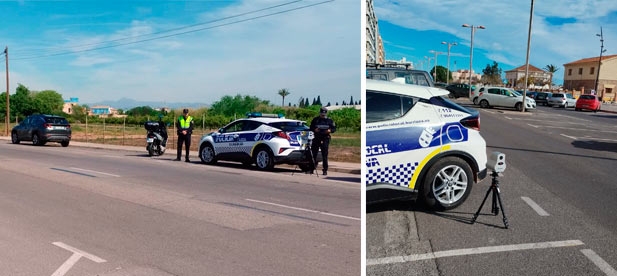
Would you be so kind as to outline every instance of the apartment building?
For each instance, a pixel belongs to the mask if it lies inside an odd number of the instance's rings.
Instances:
[[[366,3],[367,7],[366,8],[366,62],[371,64],[375,63],[380,64],[385,64],[385,54],[382,37],[379,33],[378,20],[374,12],[373,4],[373,0],[367,0]]]

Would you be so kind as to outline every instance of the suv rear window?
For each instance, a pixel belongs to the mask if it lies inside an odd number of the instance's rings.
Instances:
[[[283,122],[274,122],[267,125],[280,129],[286,132],[295,131],[304,131],[309,130],[309,128],[304,122],[300,121],[294,122],[296,121],[287,121]]]
[[[53,124],[60,124],[67,125],[69,124],[67,120],[65,118],[59,117],[44,117],[46,123]]]
[[[595,99],[595,96],[591,95],[582,95],[581,94],[580,99],[593,100]]]

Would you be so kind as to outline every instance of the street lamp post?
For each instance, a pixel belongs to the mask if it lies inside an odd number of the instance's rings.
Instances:
[[[448,49],[447,56],[447,71],[446,80],[446,84],[449,84],[449,78],[450,72],[449,68],[450,64],[450,54],[451,46],[457,45],[457,43],[456,42],[450,43],[444,41],[441,43],[447,45]]]
[[[597,95],[599,95],[598,87],[600,70],[601,64],[602,55],[606,50],[603,49],[603,37],[602,26],[600,34],[596,34],[596,36],[600,37],[601,47],[601,49],[598,64],[598,69],[596,74],[595,87],[596,88],[594,88]],[[601,95],[601,100],[603,96],[604,95]]]
[[[438,55],[443,54],[445,54],[444,53],[433,50],[428,51],[431,53],[434,53],[435,57],[434,58],[433,78],[434,77],[433,81],[436,82],[437,82],[437,76],[436,72],[437,68],[437,59]]]
[[[469,79],[469,94],[470,96],[472,91],[471,84],[472,72],[473,52],[473,46],[474,34],[476,29],[485,29],[485,27],[481,25],[477,26],[467,24],[463,24],[462,27],[470,28],[471,30],[470,50],[470,60]]]
[[[424,56],[426,57],[424,57],[426,61],[427,59],[427,69],[430,70],[431,59],[432,59],[434,58],[430,57]]]
[[[528,86],[529,64],[530,47],[531,39],[533,18],[534,4],[534,0],[531,0],[530,16],[528,33],[527,50],[526,57],[525,78],[525,84],[523,92],[523,101],[522,105],[521,112],[525,112],[526,102],[526,95]]]

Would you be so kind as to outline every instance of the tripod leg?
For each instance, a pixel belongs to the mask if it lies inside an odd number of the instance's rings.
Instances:
[[[508,229],[508,225],[509,226],[507,218],[505,214],[502,202],[498,188],[496,192],[497,193],[497,197],[499,204],[500,207],[502,212],[503,218],[503,222],[506,229]]]
[[[471,223],[474,224],[476,220],[479,215],[480,212],[488,197],[492,190],[493,189],[489,189],[486,194],[480,206],[475,214],[473,215]]]
[[[492,185],[491,188],[493,190],[492,203],[492,211],[493,215],[497,216],[499,213],[499,208],[497,205],[498,190],[497,190],[496,186]]]

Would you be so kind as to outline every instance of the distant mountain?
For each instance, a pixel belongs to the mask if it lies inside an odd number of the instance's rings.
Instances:
[[[128,110],[136,107],[147,106],[151,107],[155,109],[158,108],[165,107],[173,109],[184,108],[189,108],[193,109],[205,107],[209,107],[209,105],[204,103],[198,103],[192,102],[188,103],[174,102],[167,102],[145,101],[139,101],[132,99],[126,98],[122,98],[116,101],[104,101],[93,103],[87,103],[85,104],[91,107],[99,105],[108,106],[118,109]]]

